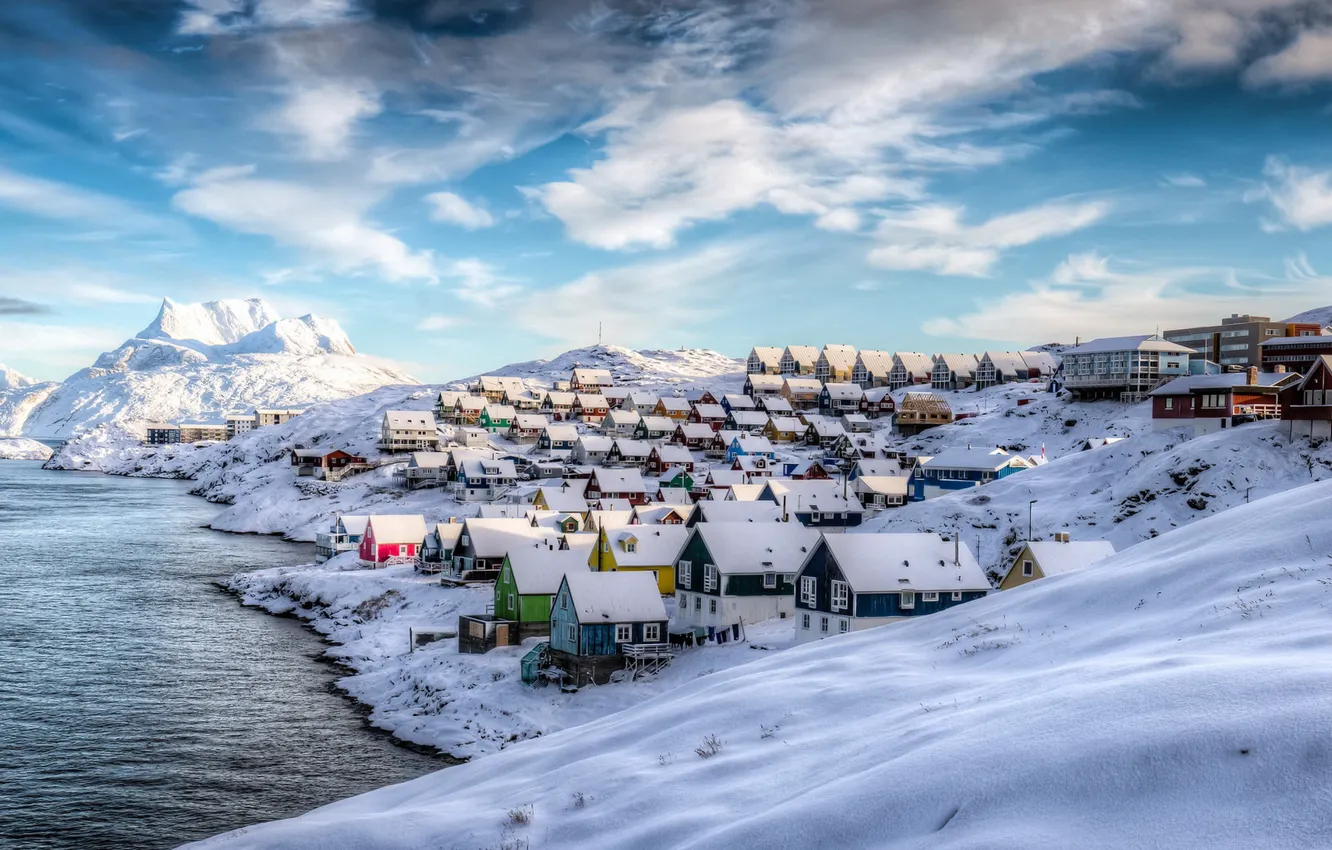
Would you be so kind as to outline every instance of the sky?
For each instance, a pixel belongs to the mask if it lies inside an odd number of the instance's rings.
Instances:
[[[1192,325],[1241,311],[1281,317],[1332,302],[1332,6],[1324,2],[1266,0],[753,0],[46,0],[0,6],[0,362],[39,379],[61,379],[148,324],[164,296],[180,302],[261,296],[285,314],[337,318],[360,351],[393,360],[423,380],[444,380],[598,341],[638,348],[706,347],[741,357],[754,345],[843,343],[884,350],[977,351]]]

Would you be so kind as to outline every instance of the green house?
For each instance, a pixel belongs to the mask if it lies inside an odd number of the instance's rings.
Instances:
[[[512,548],[506,555],[494,589],[494,617],[518,624],[514,636],[520,641],[525,638],[548,635],[552,601],[566,572],[588,572],[589,545],[577,545],[567,549],[552,548],[543,540],[534,545]]]
[[[494,433],[508,431],[516,415],[516,411],[511,405],[487,404],[482,410],[478,420],[478,426]]]

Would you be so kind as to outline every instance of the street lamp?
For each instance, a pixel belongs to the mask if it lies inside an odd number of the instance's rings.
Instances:
[[[1029,507],[1028,528],[1028,542],[1031,542],[1032,538],[1032,506],[1037,503],[1038,499],[1033,499],[1029,501],[1028,509]]]

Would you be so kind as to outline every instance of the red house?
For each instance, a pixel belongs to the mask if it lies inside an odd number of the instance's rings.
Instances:
[[[685,446],[691,449],[702,450],[707,448],[713,441],[715,434],[713,430],[709,425],[693,423],[680,423],[677,427],[676,431],[672,438],[672,443]]]
[[[420,515],[377,515],[369,517],[359,550],[359,557],[363,564],[375,567],[386,565],[394,558],[418,558],[427,534],[424,518]]]
[[[1332,439],[1332,355],[1320,355],[1313,363],[1307,374],[1283,396],[1283,418],[1290,420],[1290,437],[1303,436],[1318,439]]]
[[[647,472],[658,476],[673,467],[682,467],[688,472],[693,472],[695,465],[693,455],[687,447],[678,445],[666,445],[662,446],[654,446],[650,451],[646,465]]]
[[[1206,375],[1181,376],[1147,394],[1152,399],[1153,423],[1155,427],[1176,427],[1187,422],[1192,423],[1195,436],[1210,433],[1252,421],[1283,418],[1282,397],[1289,394],[1299,380],[1299,375],[1284,372],[1260,373],[1255,366],[1245,371]]]
[[[694,405],[688,413],[688,422],[696,424],[705,424],[711,427],[713,431],[721,430],[727,418],[727,411],[720,404],[710,404],[700,403]]]
[[[624,499],[636,506],[647,504],[647,486],[638,469],[615,469],[597,468],[592,471],[583,496],[590,502],[597,500]]]

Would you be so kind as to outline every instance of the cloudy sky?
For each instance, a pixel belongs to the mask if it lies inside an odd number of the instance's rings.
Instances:
[[[290,316],[313,312],[338,318],[361,350],[399,361],[423,379],[443,379],[595,342],[600,322],[607,342],[639,347],[703,346],[742,356],[752,344],[844,342],[886,350],[977,350],[1175,326],[1242,310],[1282,316],[1332,301],[1332,8],[1325,2],[1270,0],[829,0],[48,0],[0,4],[0,361],[40,378],[59,379],[149,322],[159,301],[263,296]]]

